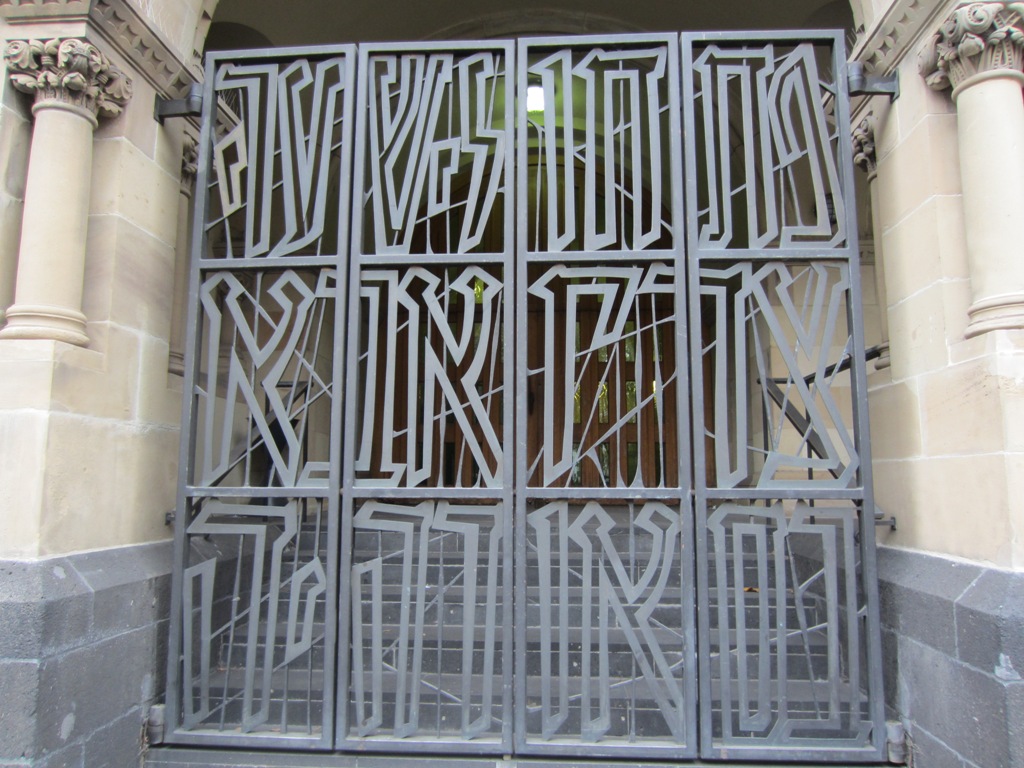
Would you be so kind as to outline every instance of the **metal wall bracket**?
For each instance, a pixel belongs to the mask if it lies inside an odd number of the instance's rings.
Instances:
[[[848,67],[848,84],[850,96],[869,95],[889,95],[891,101],[899,97],[899,83],[898,72],[883,76],[871,75],[866,73],[864,64],[860,62],[849,62]]]
[[[167,117],[182,117],[201,116],[203,104],[203,89],[202,84],[194,83],[190,86],[187,97],[180,99],[166,99],[157,94],[154,107],[154,118],[162,124]]]

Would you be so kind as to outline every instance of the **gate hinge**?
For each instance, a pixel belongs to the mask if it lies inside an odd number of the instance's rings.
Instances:
[[[151,706],[144,723],[144,733],[145,743],[150,746],[163,744],[165,735],[166,716],[165,709],[165,705],[161,704]]]
[[[864,63],[860,62],[849,62],[848,67],[848,87],[850,96],[867,95],[889,95],[891,101],[899,97],[899,83],[898,72],[883,76],[866,74]]]
[[[906,765],[908,760],[907,739],[906,729],[902,723],[898,721],[890,721],[886,723],[886,737],[887,757],[889,764]]]
[[[203,86],[199,83],[194,83],[190,86],[187,97],[180,99],[166,99],[157,94],[154,109],[154,116],[162,125],[166,117],[182,117],[201,116],[203,104]]]

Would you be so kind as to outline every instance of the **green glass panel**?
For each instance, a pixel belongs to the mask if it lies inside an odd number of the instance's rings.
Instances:
[[[627,445],[627,484],[632,484],[637,471],[638,461],[638,446],[636,442],[629,442]]]
[[[636,326],[634,321],[628,321],[625,326],[625,350],[624,354],[626,362],[635,362],[636,356]]]
[[[611,477],[610,456],[609,447],[607,443],[602,443],[597,447],[598,456],[604,483],[606,486],[609,482]]]
[[[606,383],[601,383],[599,391],[599,423],[604,424],[609,423],[609,391]]]

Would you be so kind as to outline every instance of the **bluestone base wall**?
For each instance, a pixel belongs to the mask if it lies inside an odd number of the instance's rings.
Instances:
[[[1024,575],[910,551],[879,548],[879,567],[886,697],[889,718],[904,721],[913,768],[1024,768]]]
[[[0,766],[43,768],[131,768],[139,764],[145,719],[150,705],[163,701],[167,646],[171,545],[151,544],[30,562],[0,561]],[[1024,768],[1024,575],[915,552],[880,547],[879,568],[888,717],[905,723],[914,768]],[[174,750],[163,749],[151,755],[162,766],[175,765]]]
[[[30,562],[0,561],[0,765],[39,768],[132,768],[139,765],[143,748],[143,725],[150,706],[164,697],[172,549],[170,543],[127,547]]]

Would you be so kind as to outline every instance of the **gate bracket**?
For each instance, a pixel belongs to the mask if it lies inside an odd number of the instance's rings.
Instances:
[[[866,95],[889,95],[891,101],[899,98],[899,84],[898,71],[888,75],[880,76],[867,74],[863,62],[848,62],[848,88],[851,96]]]
[[[898,721],[890,721],[886,723],[886,736],[887,758],[890,764],[899,765],[906,765],[908,761],[907,738],[906,730],[903,724]]]
[[[188,95],[182,99],[167,99],[157,95],[155,100],[154,111],[154,118],[162,125],[166,117],[184,117],[201,116],[203,104],[203,88],[201,83],[193,83],[189,88]]]

